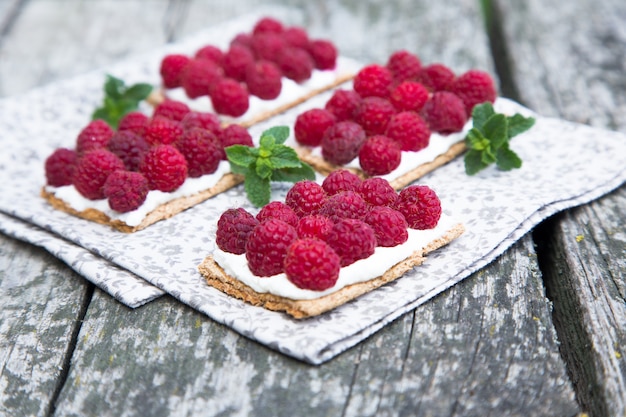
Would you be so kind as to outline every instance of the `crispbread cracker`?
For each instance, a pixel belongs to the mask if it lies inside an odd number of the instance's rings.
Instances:
[[[255,306],[261,306],[269,310],[282,311],[298,319],[316,316],[333,309],[400,277],[408,271],[424,262],[427,254],[449,243],[461,235],[464,231],[464,225],[457,224],[452,227],[441,237],[432,241],[423,248],[417,250],[410,256],[388,269],[382,276],[360,283],[349,285],[333,293],[311,300],[295,300],[268,293],[259,293],[237,279],[227,274],[215,261],[211,255],[207,256],[198,267],[200,272],[208,284],[231,296],[241,299]]]
[[[58,198],[52,193],[43,188],[41,194],[54,208],[84,219],[98,223],[108,225],[122,232],[131,233],[141,230],[157,222],[171,217],[243,182],[243,176],[227,173],[212,187],[189,196],[180,197],[163,204],[162,204],[148,214],[138,226],[131,226],[118,219],[112,219],[104,213],[94,208],[88,208],[82,211],[78,211],[74,209],[64,201]]]

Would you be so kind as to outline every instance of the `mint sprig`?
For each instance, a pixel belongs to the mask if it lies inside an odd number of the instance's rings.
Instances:
[[[121,118],[129,112],[137,110],[141,101],[146,99],[151,92],[153,88],[150,84],[142,83],[138,83],[130,86],[126,86],[124,81],[111,75],[107,75],[104,87],[105,94],[102,105],[93,112],[92,116],[92,120],[101,119],[108,123],[112,128],[116,129]]]
[[[260,138],[259,147],[252,147],[241,145],[233,145],[225,148],[226,154],[231,166],[231,172],[245,176],[244,188],[250,202],[257,207],[261,207],[269,203],[271,191],[270,183],[274,181],[287,182],[295,182],[305,179],[315,179],[315,173],[309,165],[301,161],[294,149],[284,144],[289,135],[289,128],[285,126],[277,126],[264,131]]]
[[[469,149],[464,158],[466,174],[472,176],[495,162],[499,170],[508,171],[522,166],[522,160],[509,146],[510,139],[515,136],[531,128],[535,124],[535,119],[531,117],[525,117],[519,114],[508,116],[495,112],[492,104],[487,102],[474,107],[472,113],[473,127],[468,133],[465,139],[465,144]]]

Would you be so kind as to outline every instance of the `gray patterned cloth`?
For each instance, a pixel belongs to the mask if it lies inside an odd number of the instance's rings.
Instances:
[[[215,249],[216,218],[228,207],[243,207],[253,211],[241,187],[237,187],[178,215],[132,234],[125,234],[54,210],[39,195],[44,180],[43,161],[58,146],[73,146],[75,136],[87,122],[91,112],[99,103],[105,72],[129,81],[158,83],[158,64],[162,55],[171,50],[193,50],[214,32],[199,34],[182,43],[106,69],[44,87],[21,96],[0,100],[0,119],[3,151],[0,155],[0,177],[4,185],[0,198],[0,231],[44,248],[61,259],[86,278],[125,304],[136,307],[166,293],[236,331],[271,348],[309,363],[320,364],[361,341],[404,313],[411,310],[488,264],[541,221],[558,211],[589,202],[622,185],[626,179],[626,138],[623,134],[550,118],[539,117],[531,130],[514,138],[511,145],[524,161],[521,169],[507,172],[489,168],[473,177],[466,176],[461,157],[418,181],[432,187],[440,196],[445,213],[462,222],[467,230],[460,238],[429,256],[426,263],[394,282],[319,317],[298,321],[283,314],[248,305],[206,285],[197,269],[198,264]],[[222,37],[249,28],[257,16],[226,23],[218,32]],[[531,114],[528,110],[506,99],[499,99],[496,108],[501,111]],[[271,123],[292,125],[300,107]],[[277,199],[286,192],[286,186],[274,189]],[[266,126],[258,126],[255,135]]]

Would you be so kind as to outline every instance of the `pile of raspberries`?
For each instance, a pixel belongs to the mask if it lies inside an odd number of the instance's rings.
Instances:
[[[485,102],[494,102],[497,94],[494,81],[488,73],[478,70],[470,70],[458,76],[447,66],[440,64],[423,65],[417,56],[405,50],[399,50],[392,54],[385,65],[373,64],[363,67],[356,75],[353,81],[353,89],[337,89],[323,107],[309,110],[299,115],[294,126],[295,139],[299,144],[311,147],[321,146],[322,156],[329,162],[338,166],[345,165],[358,157],[361,168],[369,176],[389,174],[400,165],[402,151],[416,152],[427,147],[432,132],[444,135],[461,131],[468,120],[475,105]]]
[[[216,243],[223,252],[245,255],[250,270],[255,276],[269,277],[283,272],[295,286],[304,289],[322,291],[334,286],[338,278],[340,268],[371,256],[377,247],[394,247],[407,241],[409,228],[422,230],[435,228],[441,216],[441,206],[439,198],[432,189],[424,185],[411,185],[397,193],[384,178],[374,177],[363,180],[350,171],[341,169],[333,172],[321,184],[308,180],[297,182],[288,192],[284,202],[274,201],[261,208],[255,216],[242,208],[227,209],[217,222]]]
[[[234,117],[242,116],[248,109],[250,94],[266,101],[274,99],[281,93],[283,76],[300,84],[310,78],[314,69],[327,70],[336,68],[337,50],[333,43],[322,39],[310,39],[307,32],[299,26],[285,26],[274,18],[266,17],[258,20],[250,33],[241,33],[232,40],[228,49],[224,51],[213,45],[206,45],[195,52],[194,57],[181,54],[171,54],[164,57],[161,62],[160,70],[163,86],[169,89],[182,87],[189,98],[208,96],[216,113]]]
[[[140,112],[131,112],[122,118],[116,131],[101,119],[93,120],[78,133],[74,149],[58,148],[45,160],[45,172],[47,185],[57,187],[73,185],[81,195],[90,200],[107,199],[111,209],[122,213],[134,210],[143,204],[150,189],[169,193],[180,187],[188,177],[194,178],[215,172],[221,161],[226,159],[224,148],[236,144],[253,146],[252,138],[246,129],[235,124],[222,128],[216,114],[193,111],[184,103],[167,99],[156,107],[151,118]]]

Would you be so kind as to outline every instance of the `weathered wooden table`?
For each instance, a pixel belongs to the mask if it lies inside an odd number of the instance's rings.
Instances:
[[[626,185],[599,200],[549,218],[489,266],[329,362],[316,367],[293,360],[249,340],[167,296],[135,310],[124,307],[41,249],[0,234],[0,415],[8,416],[323,415],[369,416],[380,415],[468,416],[473,415],[626,416]],[[464,0],[460,1],[285,1],[281,2],[172,0],[137,1],[5,0],[0,2],[0,97],[14,96],[31,88],[107,65],[269,3],[286,4],[302,11],[305,25],[312,33],[334,39],[343,54],[367,62],[383,62],[395,49],[410,49],[427,62],[442,61],[459,71],[477,66],[498,75],[501,94],[516,99],[539,113],[626,132],[626,2],[616,0],[528,1],[521,2]]]

